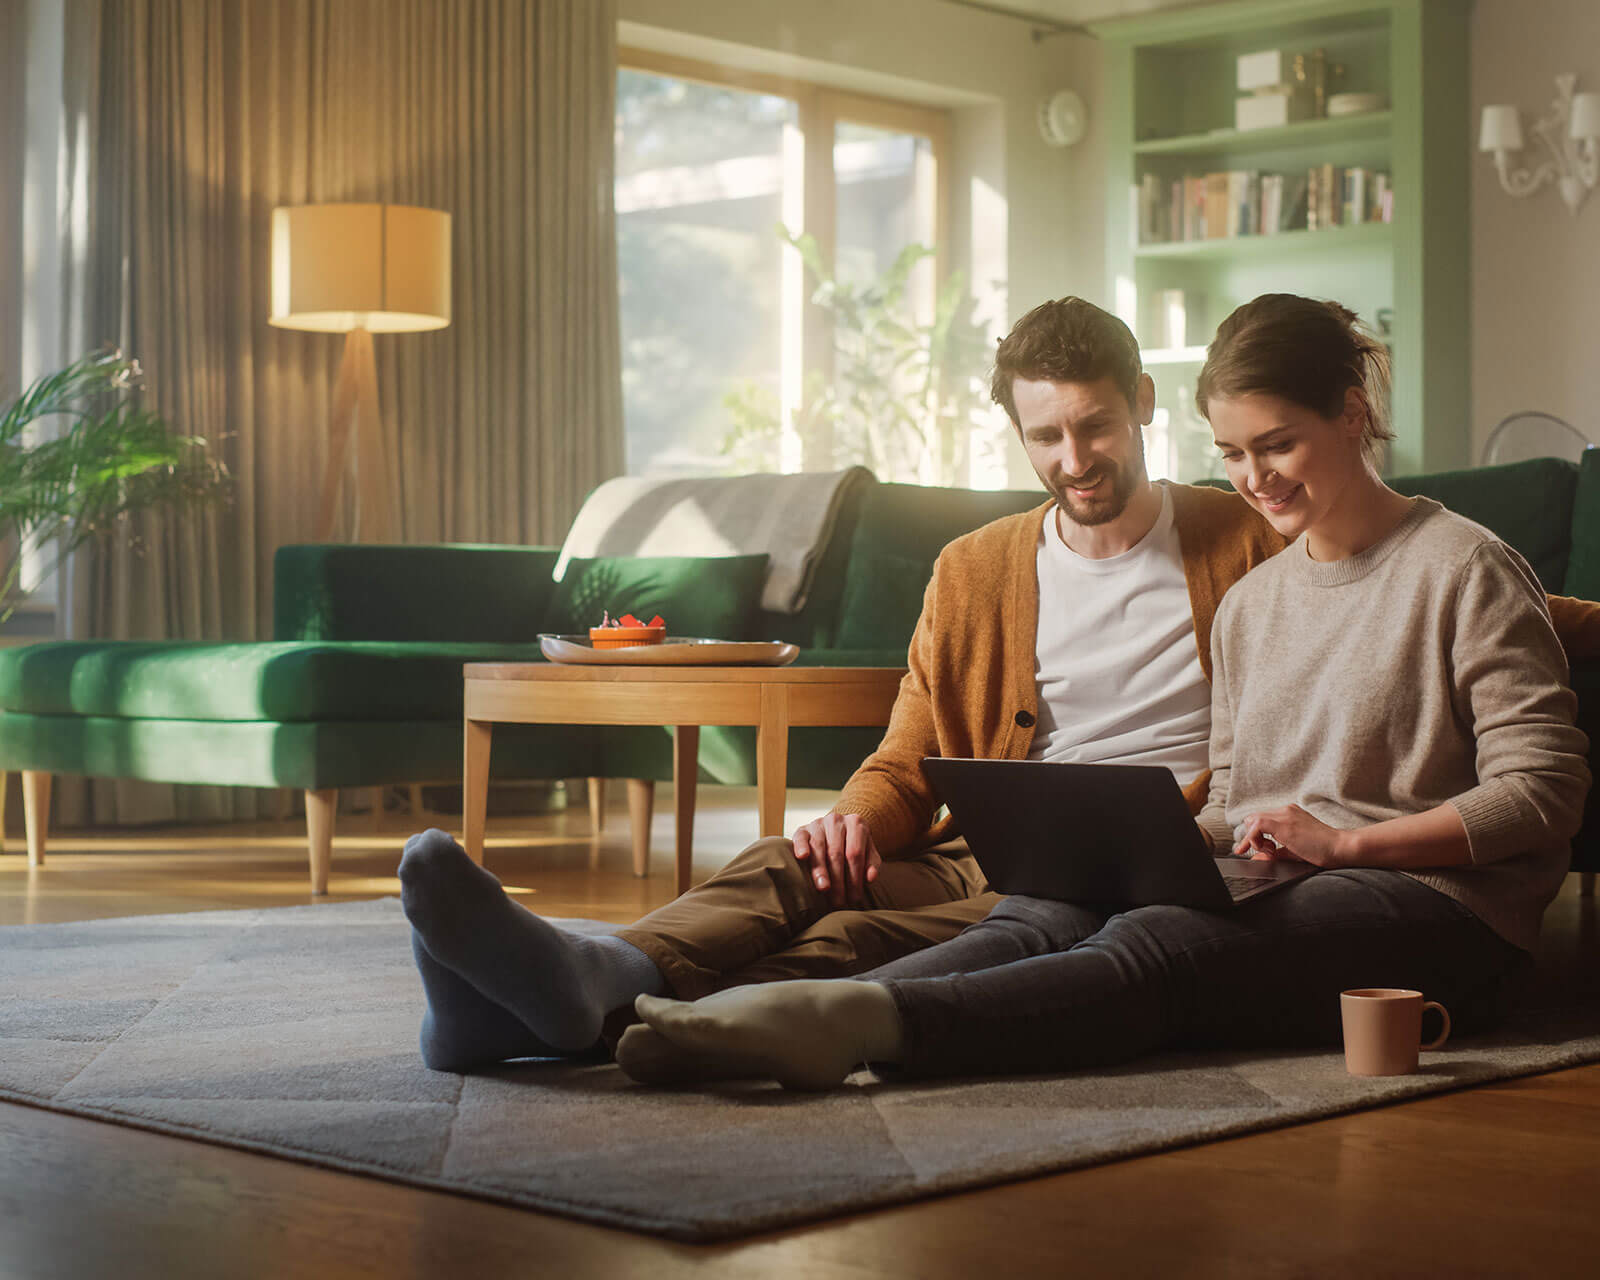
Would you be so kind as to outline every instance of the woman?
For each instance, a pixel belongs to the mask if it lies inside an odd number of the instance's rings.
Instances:
[[[1218,329],[1197,392],[1234,488],[1292,544],[1230,589],[1213,626],[1212,789],[1198,821],[1216,851],[1309,861],[1321,872],[1223,914],[1159,905],[1107,916],[1081,905],[1013,897],[955,940],[851,980],[735,988],[691,1004],[641,997],[645,1025],[628,1030],[617,1060],[641,1080],[765,1074],[794,1087],[829,1088],[864,1061],[927,1075],[1058,1069],[1117,1062],[1166,1046],[1338,1043],[1340,990],[1365,986],[1417,987],[1447,1006],[1461,1031],[1485,1025],[1500,1011],[1506,981],[1527,963],[1543,911],[1563,879],[1589,779],[1564,657],[1537,580],[1520,556],[1479,525],[1385,486],[1376,467],[1387,429],[1388,355],[1340,305],[1268,294],[1240,308]]]

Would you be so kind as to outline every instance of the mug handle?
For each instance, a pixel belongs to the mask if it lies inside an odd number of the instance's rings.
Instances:
[[[1443,1046],[1451,1032],[1451,1021],[1447,1010],[1437,1002],[1428,1001],[1423,1004],[1424,1013],[1430,1008],[1438,1011],[1442,1020],[1442,1029],[1439,1035],[1432,1041],[1422,1045],[1421,1049],[1425,1051],[1435,1050]]]

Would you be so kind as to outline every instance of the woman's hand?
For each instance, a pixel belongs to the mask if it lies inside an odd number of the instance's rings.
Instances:
[[[1351,865],[1350,833],[1324,824],[1297,804],[1250,815],[1246,822],[1243,833],[1233,849],[1235,855],[1248,854],[1257,859],[1302,861],[1323,868]]]

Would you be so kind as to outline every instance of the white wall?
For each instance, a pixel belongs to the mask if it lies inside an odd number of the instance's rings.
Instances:
[[[1541,409],[1563,417],[1600,441],[1600,190],[1592,193],[1574,218],[1552,186],[1521,200],[1502,193],[1491,158],[1475,154],[1472,173],[1472,388],[1474,461],[1493,425],[1515,410]],[[1555,94],[1554,74],[1576,71],[1580,90],[1600,90],[1600,4],[1595,0],[1477,0],[1471,23],[1470,146],[1476,147],[1477,113],[1488,103],[1515,103],[1521,108],[1528,143],[1535,143],[1529,127],[1544,111]]]

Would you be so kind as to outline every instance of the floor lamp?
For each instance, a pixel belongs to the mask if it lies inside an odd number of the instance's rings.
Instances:
[[[332,537],[353,435],[357,509],[356,532],[360,539],[382,543],[391,537],[372,334],[388,332],[415,332],[449,325],[451,288],[450,215],[441,211],[404,205],[341,203],[276,208],[272,215],[272,305],[269,323],[279,328],[347,334],[333,396],[317,535],[324,542]]]

